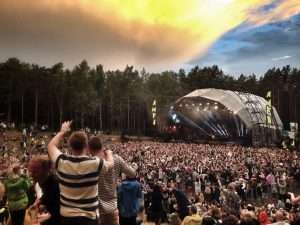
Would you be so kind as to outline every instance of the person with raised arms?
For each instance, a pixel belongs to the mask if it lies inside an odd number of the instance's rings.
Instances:
[[[113,167],[114,163],[111,150],[106,152],[107,156],[105,160],[97,157],[92,157],[87,154],[88,140],[86,133],[79,131],[73,132],[68,139],[69,146],[69,150],[67,154],[62,153],[59,149],[58,146],[65,134],[71,130],[71,120],[63,123],[59,132],[51,140],[48,145],[48,153],[51,160],[55,165],[60,191],[60,203],[61,225],[94,225],[98,224],[97,215],[97,210],[99,206],[98,193],[98,187],[99,175],[101,170],[109,171]]]

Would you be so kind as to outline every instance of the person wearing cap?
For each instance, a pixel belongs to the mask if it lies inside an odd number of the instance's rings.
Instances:
[[[118,179],[122,173],[129,178],[135,178],[136,174],[136,170],[134,169],[125,162],[123,158],[116,154],[113,154],[114,166],[108,171],[101,171],[98,184],[99,188],[99,206],[100,220],[100,224],[104,225],[108,224],[113,225],[119,225],[119,214],[117,204],[117,187]],[[90,138],[88,144],[88,148],[91,155],[96,156],[102,159],[106,159],[107,155],[106,151],[102,148],[101,137],[99,136],[94,136]]]

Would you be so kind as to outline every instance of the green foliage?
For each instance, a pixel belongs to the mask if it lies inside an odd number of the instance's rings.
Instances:
[[[12,58],[0,64],[0,116],[0,120],[11,120],[19,124],[23,123],[28,124],[36,123],[43,124],[47,123],[53,128],[58,127],[63,119],[73,119],[77,127],[87,126],[97,129],[121,131],[125,129],[134,133],[145,131],[151,127],[151,106],[154,99],[158,102],[158,112],[163,113],[178,98],[196,89],[205,88],[219,88],[253,93],[264,97],[267,91],[271,90],[273,94],[273,104],[278,108],[280,116],[285,116],[281,99],[284,92],[290,96],[289,106],[291,114],[291,118],[299,122],[297,97],[300,97],[300,70],[289,66],[269,69],[261,78],[253,74],[234,77],[226,74],[216,65],[201,68],[196,66],[189,71],[181,69],[177,72],[173,71],[166,71],[159,73],[147,73],[144,68],[140,73],[132,66],[128,66],[123,70],[104,71],[101,63],[92,69],[85,59],[71,70],[65,69],[63,63],[58,63],[48,68],[33,64],[22,62],[16,58]]]

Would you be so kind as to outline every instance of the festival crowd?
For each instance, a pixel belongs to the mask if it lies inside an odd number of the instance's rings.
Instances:
[[[99,225],[137,225],[149,221],[158,225],[164,223],[179,225],[233,225],[300,224],[300,198],[292,194],[298,192],[300,179],[300,153],[274,148],[256,148],[233,145],[221,145],[151,142],[153,141],[132,142],[106,141],[102,136],[83,131],[70,132],[71,122],[65,122],[58,133],[52,135],[35,133],[24,129],[21,135],[7,136],[5,129],[0,132],[0,224],[25,225],[33,224],[52,225]]]

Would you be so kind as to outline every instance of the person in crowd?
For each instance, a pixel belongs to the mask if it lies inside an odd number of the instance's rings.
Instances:
[[[228,212],[232,214],[237,216],[240,214],[241,202],[240,198],[236,192],[235,189],[235,185],[232,183],[228,185],[228,189],[223,189],[223,191],[225,198],[225,207]]]
[[[185,194],[181,191],[175,188],[174,188],[172,192],[176,200],[177,207],[177,211],[182,221],[189,213],[189,211],[188,207],[190,203]]]
[[[11,224],[14,225],[23,225],[26,209],[29,203],[29,199],[27,193],[31,185],[29,179],[21,174],[20,170],[21,168],[19,163],[12,165],[11,170],[9,176],[4,182],[6,193],[7,198],[8,202],[8,206],[11,218]]]
[[[238,197],[242,199],[242,208],[250,202],[257,211],[257,205],[266,204],[266,211],[269,221],[275,222],[272,217],[280,207],[288,211],[289,218],[296,218],[293,214],[299,211],[297,204],[300,200],[296,197],[290,199],[284,194],[288,191],[298,193],[299,183],[300,153],[288,151],[282,149],[261,147],[257,148],[234,145],[179,143],[163,143],[151,141],[144,141],[140,142],[132,141],[122,143],[114,141],[106,144],[105,148],[110,149],[117,155],[123,158],[135,168],[137,176],[141,182],[145,199],[145,208],[151,221],[151,211],[147,212],[151,201],[151,194],[153,190],[153,184],[159,184],[163,189],[163,211],[169,215],[173,213],[178,209],[176,199],[166,187],[173,181],[177,183],[178,190],[184,193],[190,201],[196,204],[201,215],[212,210],[214,204],[218,206],[223,214],[228,214],[227,200],[223,190],[228,188],[233,183]],[[49,140],[50,136],[37,133],[28,135],[27,144],[24,149],[19,149],[19,144],[22,139],[22,133],[6,131],[5,135],[0,135],[0,178],[3,183],[11,177],[7,169],[16,162],[21,162],[20,173],[26,173],[28,162],[32,157],[46,153],[44,146]],[[64,156],[58,162],[60,176],[68,175],[69,177],[57,178],[65,184],[63,196],[69,199],[60,199],[60,205],[65,204],[72,205],[71,209],[65,206],[61,211],[67,212],[68,217],[78,218],[79,214],[86,219],[86,214],[79,213],[78,208],[73,211],[75,205],[86,209],[89,203],[77,204],[82,197],[89,199],[88,195],[73,196],[69,194],[68,185],[74,185],[74,173],[78,179],[79,184],[84,180],[76,175],[82,175],[82,169],[77,173],[65,169]],[[80,156],[73,152],[71,148],[66,155],[71,158],[81,158],[93,158],[84,154]],[[242,223],[252,223],[254,222],[243,219]],[[242,216],[237,209],[236,217]],[[99,196],[102,190],[98,184]],[[93,167],[89,167],[89,171],[94,171]],[[286,183],[280,183],[281,178]],[[280,185],[285,185],[282,191]],[[291,223],[297,221],[289,219]],[[104,174],[102,169],[99,175]],[[90,128],[85,130],[90,133]],[[71,203],[70,199],[77,202]],[[259,219],[258,213],[255,220]],[[95,178],[88,178],[89,181],[94,179]],[[99,156],[98,162],[102,161]],[[226,218],[222,216],[221,221]],[[67,146],[66,141],[63,146]],[[222,190],[220,195],[218,190]]]
[[[245,218],[241,219],[239,224],[242,225],[259,225],[259,223],[256,219],[252,218]]]
[[[274,218],[275,220],[274,224],[273,222],[272,225],[289,225],[288,216],[287,218],[287,213],[284,211],[280,209],[278,210],[277,211]]]
[[[181,225],[201,225],[202,221],[201,222],[201,218],[199,214],[197,214],[197,207],[195,205],[191,205],[189,208],[189,215],[184,218],[184,220],[183,220]]]
[[[168,220],[170,225],[181,225],[181,220],[178,215],[177,213],[171,213],[169,216]]]
[[[106,160],[100,159],[96,157],[91,157],[87,155],[88,145],[87,133],[78,131],[72,133],[68,140],[70,148],[68,154],[63,153],[57,148],[66,133],[70,131],[71,122],[68,121],[63,123],[60,130],[51,140],[48,144],[48,153],[52,162],[54,163],[59,184],[60,194],[60,203],[61,225],[95,225],[98,223],[97,216],[97,211],[99,206],[98,195],[98,183],[101,170],[109,171],[113,166],[113,157],[111,151],[107,151],[107,155]]]
[[[270,223],[267,212],[263,210],[264,211],[259,212],[258,218],[259,222],[260,225],[265,225],[270,224]]]
[[[205,216],[204,218],[203,216],[202,223],[201,225],[217,225],[217,221],[216,221],[210,216]]]
[[[278,190],[279,199],[284,201],[285,199],[286,193],[287,195],[287,186],[286,179],[284,177],[280,177],[277,182]]]
[[[210,216],[215,220],[217,224],[220,224],[221,223],[221,219],[222,215],[220,214],[222,214],[221,210],[217,207],[216,206],[212,206],[209,212]]]
[[[153,191],[151,194],[151,210],[152,218],[155,224],[156,225],[160,225],[163,215],[163,196],[161,191],[161,187],[157,184],[153,186]]]
[[[199,195],[201,192],[201,182],[199,177],[197,177],[195,182],[194,183],[194,190],[196,195]]]
[[[0,182],[0,225],[7,225],[8,223],[9,216],[9,212],[7,207],[6,205],[5,188],[4,184]]]
[[[137,223],[137,216],[139,212],[140,205],[139,204],[139,199],[142,198],[142,191],[141,184],[135,179],[137,178],[126,178],[120,185],[118,188],[118,199],[119,205],[118,203],[120,215],[120,225],[136,225]]]
[[[277,193],[277,188],[276,179],[273,171],[271,170],[270,169],[269,173],[266,178],[266,183],[267,181],[269,195],[271,195],[275,196]]]
[[[299,204],[300,202],[300,195],[296,197],[295,198],[295,194],[290,192],[288,194],[290,197],[292,205],[293,204]]]
[[[127,177],[131,178],[135,178],[136,174],[135,170],[125,162],[123,158],[116,154],[114,154],[113,157],[114,165],[112,169],[108,171],[102,170],[100,174],[99,183],[99,201],[100,223],[103,225],[109,224],[112,225],[119,225],[119,214],[117,204],[117,190],[116,192],[117,187],[118,179],[123,172]],[[93,155],[105,160],[107,159],[107,155],[105,150],[103,150],[101,142],[101,138],[98,136],[94,136],[89,139],[88,148],[89,146],[89,152]]]
[[[35,204],[32,206],[39,211],[43,205],[49,213],[51,217],[41,224],[44,225],[58,225],[60,222],[60,196],[58,182],[56,177],[52,171],[52,166],[51,162],[48,157],[49,156],[36,156],[31,159],[28,166],[29,171],[32,178],[34,182],[38,184],[41,189],[42,193],[41,197],[36,199]]]
[[[226,216],[222,221],[222,225],[239,225],[239,220],[236,216],[232,215],[228,215],[230,216]]]
[[[243,222],[248,223],[259,225],[259,222],[254,211],[250,210],[250,211],[247,209],[243,209],[242,211],[241,209],[240,216],[241,221],[245,221]]]
[[[292,225],[299,225],[300,223],[300,215],[299,214],[295,214],[294,216],[293,214],[293,217],[290,223]]]

